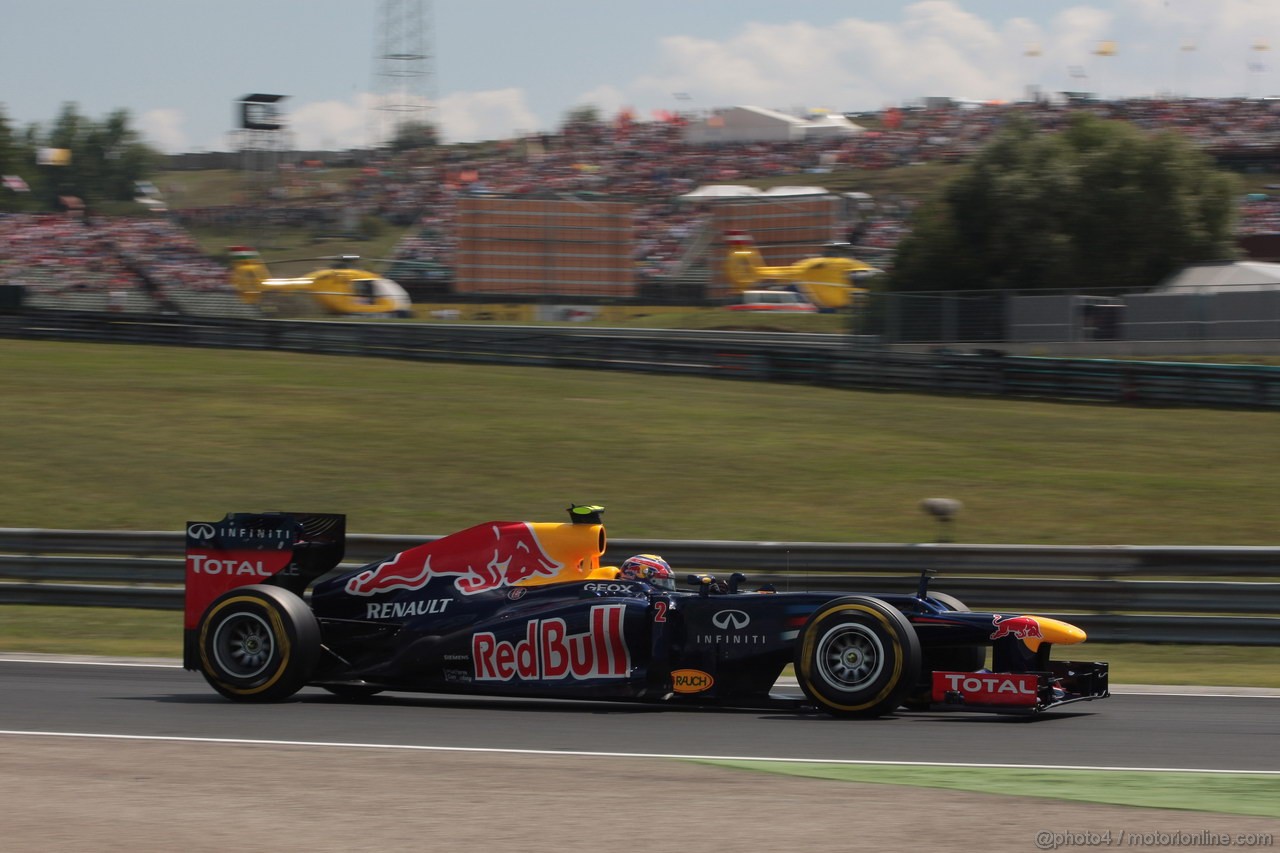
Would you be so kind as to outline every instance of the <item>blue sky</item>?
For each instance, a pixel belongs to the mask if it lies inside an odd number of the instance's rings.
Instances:
[[[913,3],[882,0],[641,0],[432,0],[430,22],[432,117],[450,143],[555,129],[574,106],[593,105],[607,115],[627,106],[646,118],[655,110],[702,110],[745,104],[783,109],[873,110],[927,96],[1009,100],[1021,97],[1030,83],[1048,90],[1085,89],[1110,97],[1174,92],[1204,97],[1280,95],[1280,0],[1082,0],[925,0]],[[391,114],[376,108],[376,95],[394,84],[377,73],[379,1],[366,0],[0,0],[0,103],[12,124],[49,123],[67,101],[95,120],[124,107],[149,143],[166,152],[232,150],[233,102],[252,91],[285,95],[284,112],[298,147],[336,149],[368,145]],[[1114,56],[1095,53],[1103,41],[1115,42]]]

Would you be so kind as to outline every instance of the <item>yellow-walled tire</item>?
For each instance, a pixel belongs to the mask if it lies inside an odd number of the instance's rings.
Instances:
[[[895,709],[916,682],[921,666],[920,645],[914,629],[900,611],[880,600],[871,597],[851,596],[833,600],[814,610],[799,636],[795,653],[795,669],[798,681],[805,694],[823,711],[838,717],[878,717]]]
[[[201,619],[198,636],[201,672],[212,687],[228,699],[245,702],[272,702],[287,699],[307,683],[318,662],[321,644],[319,626],[315,616],[303,600],[293,593],[278,587],[263,585],[250,585],[231,590],[213,601]]]

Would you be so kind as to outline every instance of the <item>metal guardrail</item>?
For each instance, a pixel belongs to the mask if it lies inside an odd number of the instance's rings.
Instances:
[[[522,366],[569,367],[821,385],[829,387],[1134,404],[1280,409],[1280,366],[1153,362],[937,352],[925,353],[893,352],[870,346],[867,339],[851,335],[552,327],[193,318],[173,315],[120,315],[65,311],[30,311],[0,316],[0,337],[231,348],[265,349],[327,354]]]
[[[659,552],[681,571],[748,572],[748,588],[771,582],[781,590],[826,589],[879,594],[914,590],[918,574],[927,568],[939,574],[932,587],[957,596],[976,609],[1015,610],[1062,616],[1086,629],[1095,640],[1262,645],[1280,644],[1280,547],[1088,546],[838,543],[612,539],[603,558],[614,566],[634,552]],[[0,604],[56,604],[82,606],[181,609],[184,536],[181,532],[82,531],[0,528]],[[342,569],[352,568],[440,537],[350,534]]]

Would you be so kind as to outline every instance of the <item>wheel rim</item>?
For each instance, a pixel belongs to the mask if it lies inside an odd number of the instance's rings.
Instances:
[[[871,630],[859,625],[850,624],[834,627],[823,636],[817,647],[816,664],[820,677],[834,688],[845,691],[863,688],[875,682],[884,667],[884,651],[880,640]]]
[[[267,669],[275,648],[274,637],[268,624],[262,617],[251,613],[237,613],[219,624],[215,631],[212,644],[214,656],[218,665],[227,675],[241,679],[253,678]]]

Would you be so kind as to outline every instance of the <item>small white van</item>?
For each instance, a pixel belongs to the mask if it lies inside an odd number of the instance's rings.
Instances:
[[[746,311],[773,311],[815,313],[817,308],[801,294],[795,291],[773,290],[747,290],[742,293],[740,301],[726,306],[729,310]]]

